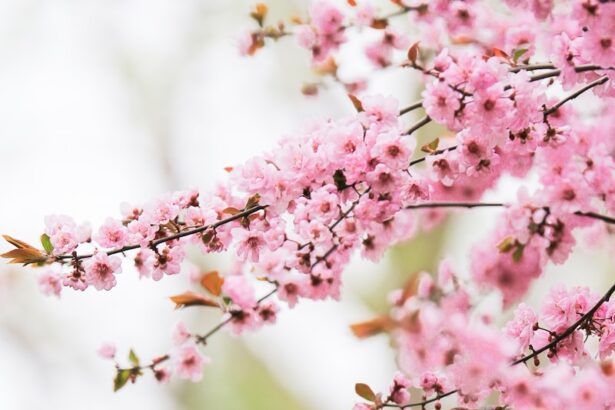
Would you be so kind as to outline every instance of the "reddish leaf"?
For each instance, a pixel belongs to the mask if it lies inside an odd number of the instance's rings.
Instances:
[[[314,83],[306,83],[302,86],[301,90],[302,94],[308,96],[314,96],[318,94],[318,85]]]
[[[222,287],[224,280],[217,271],[213,271],[203,275],[200,282],[203,287],[210,293],[215,296],[220,296]]]
[[[23,264],[40,263],[44,262],[48,259],[42,252],[36,249],[32,248],[18,248],[2,254],[1,253],[0,257],[5,258],[11,259],[9,263],[19,264]]]
[[[408,299],[416,294],[418,290],[418,286],[420,279],[420,275],[416,273],[409,278],[409,279],[405,284],[402,291],[402,295],[400,299],[400,304],[402,304]]]
[[[36,248],[20,240],[14,238],[8,235],[2,235],[3,238],[8,242],[14,246],[19,249],[26,248],[32,249],[36,249]]]
[[[366,338],[383,332],[390,329],[393,324],[392,320],[386,316],[381,316],[370,320],[363,322],[353,324],[350,326],[351,330],[356,337],[361,338]]]
[[[370,25],[371,28],[378,29],[384,29],[388,27],[388,20],[386,19],[374,19]]]
[[[329,57],[323,63],[319,64],[315,67],[315,72],[320,75],[324,76],[327,75],[331,75],[335,77],[335,76],[337,72],[338,66],[334,58],[333,57]]]
[[[231,166],[227,167],[224,167],[224,170],[228,173],[232,172],[234,168],[235,167],[230,167]]]
[[[419,41],[418,41],[413,44],[412,44],[408,50],[407,56],[409,61],[413,64],[415,64],[419,54]]]
[[[461,35],[456,37],[451,38],[451,40],[452,44],[459,45],[465,45],[470,44],[476,42],[473,38],[466,36]]]
[[[356,0],[347,0],[347,2],[350,6],[355,7],[357,5]]]
[[[181,294],[170,297],[170,300],[176,304],[176,309],[192,306],[200,306],[219,307],[218,303],[204,296],[191,291],[188,291]]]
[[[238,209],[233,207],[226,207],[222,212],[226,214],[234,215],[239,213],[242,211]]]
[[[494,47],[493,50],[493,54],[498,57],[506,59],[509,59],[509,57],[507,53],[500,49]]]
[[[256,20],[259,25],[262,26],[268,11],[268,8],[266,4],[262,3],[257,3],[254,8],[250,14],[251,17]]]
[[[362,103],[357,97],[352,94],[348,94],[348,96],[350,99],[354,107],[357,111],[358,112],[363,112],[364,110]]]

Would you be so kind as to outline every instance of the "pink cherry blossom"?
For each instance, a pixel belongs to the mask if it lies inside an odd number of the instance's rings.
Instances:
[[[115,275],[121,272],[121,259],[116,256],[109,256],[103,252],[98,252],[84,263],[85,272],[88,283],[94,286],[98,290],[109,290],[116,285],[116,280]]]
[[[98,353],[102,358],[107,359],[114,359],[116,354],[116,346],[112,344],[108,343],[105,343],[99,348]]]
[[[197,382],[201,380],[203,376],[203,366],[211,361],[210,359],[200,353],[196,345],[192,344],[185,344],[180,347],[174,355],[174,372],[182,379],[189,380],[193,382]]]
[[[222,289],[226,295],[230,297],[233,303],[244,309],[250,309],[254,307],[256,303],[255,293],[252,286],[245,276],[242,275],[226,276]]]
[[[104,224],[99,229],[98,233],[94,236],[94,240],[103,247],[108,248],[120,248],[127,244],[128,240],[128,233],[126,228],[118,221],[108,217]]]

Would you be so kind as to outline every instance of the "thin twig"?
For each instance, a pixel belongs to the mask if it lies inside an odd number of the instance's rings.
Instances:
[[[404,131],[404,135],[409,135],[413,133],[422,127],[431,122],[431,118],[429,116],[425,116],[420,120],[412,126],[405,132]]]
[[[250,215],[263,209],[267,208],[267,205],[257,205],[257,206],[244,210],[229,217],[218,221],[215,223],[187,230],[168,236],[152,241],[151,241],[150,246],[155,247],[161,244],[187,236],[203,232],[209,229],[215,229],[221,226],[236,220]],[[140,248],[142,245],[136,244],[104,252],[108,255],[112,255]],[[55,257],[56,260],[75,259],[79,260],[89,258],[93,256],[93,254],[83,254],[81,255],[60,255]]]
[[[572,325],[563,332],[559,334],[549,343],[539,349],[533,351],[533,352],[511,363],[515,365],[526,362],[531,359],[548,350],[555,348],[557,344],[575,332],[585,321],[590,320],[601,305],[607,302],[615,291],[615,283],[593,307]]]
[[[567,96],[551,107],[544,111],[544,115],[547,116],[555,112],[556,111],[567,102],[576,98],[581,95],[587,91],[608,81],[608,76],[604,76],[588,84],[576,91]]]

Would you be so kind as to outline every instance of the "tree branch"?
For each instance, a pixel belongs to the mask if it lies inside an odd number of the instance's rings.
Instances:
[[[555,112],[556,111],[567,102],[576,98],[591,89],[605,83],[610,79],[606,76],[604,76],[586,85],[580,89],[567,96],[551,107],[544,111],[544,115],[545,117]]]
[[[159,245],[173,240],[203,232],[209,229],[215,229],[223,225],[250,215],[259,211],[266,209],[268,205],[257,205],[257,206],[247,209],[212,224],[186,230],[175,234],[151,241],[150,246],[155,247]],[[108,255],[112,255],[132,250],[141,248],[141,245],[135,244],[104,252]],[[56,260],[60,260],[75,259],[80,260],[89,258],[93,256],[93,254],[84,254],[80,255],[60,255],[55,257]]]
[[[432,121],[430,117],[429,116],[425,116],[420,120],[412,126],[405,132],[404,131],[403,135],[409,135],[426,125]]]

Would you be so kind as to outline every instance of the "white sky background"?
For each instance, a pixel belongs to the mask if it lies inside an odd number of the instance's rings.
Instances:
[[[273,146],[278,138],[298,128],[302,122],[318,117],[336,117],[353,112],[343,92],[334,90],[317,99],[307,99],[298,92],[303,81],[310,78],[307,55],[287,40],[245,60],[236,52],[236,38],[242,28],[250,27],[248,1],[182,0],[0,0],[0,172],[3,194],[0,203],[0,231],[34,243],[43,229],[43,216],[52,213],[64,213],[97,226],[108,215],[118,215],[120,201],[142,202],[168,190],[196,186],[205,190],[225,174],[223,169]],[[121,350],[133,346],[145,359],[168,349],[172,325],[181,317],[165,297],[186,287],[186,277],[165,278],[162,282],[139,281],[127,265],[113,292],[64,293],[61,302],[37,293],[34,272],[28,269],[0,280],[0,409],[176,409],[171,388],[154,384],[148,376],[117,394],[111,393],[112,365],[97,358],[94,352],[103,341],[115,341]],[[392,356],[384,337],[358,343],[348,332],[348,324],[371,316],[350,289],[369,287],[386,267],[363,263],[350,267],[342,303],[302,303],[297,309],[283,314],[278,324],[245,338],[252,349],[283,382],[315,409],[349,409],[355,398],[353,384],[360,380],[384,389],[394,371]],[[477,221],[471,216],[460,221],[450,241],[455,259],[463,261],[468,243],[482,237],[474,227]],[[398,76],[377,79],[377,87],[388,85],[403,90],[409,79]],[[305,2],[278,1],[279,16],[289,14],[291,5]],[[581,255],[573,263],[586,269],[595,255]],[[412,101],[412,88],[408,87],[403,102]],[[206,370],[205,379],[216,376]]]

